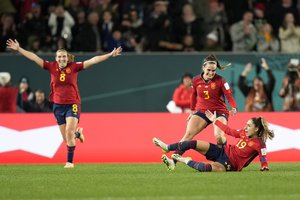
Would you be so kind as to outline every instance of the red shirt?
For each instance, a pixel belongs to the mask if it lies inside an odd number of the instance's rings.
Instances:
[[[186,108],[190,108],[191,99],[191,95],[193,91],[193,88],[186,89],[185,85],[183,84],[180,85],[180,86],[175,89],[173,96],[173,101],[175,102],[176,106],[180,107],[184,109]]]
[[[217,120],[215,123],[217,126],[227,134],[233,136],[237,138],[241,138],[237,143],[236,145],[225,145],[224,150],[232,165],[237,171],[241,171],[244,167],[248,166],[253,159],[257,156],[259,156],[261,164],[261,167],[268,167],[266,155],[266,145],[264,141],[260,138],[249,138],[246,134],[244,129],[239,130],[235,130],[230,128],[226,125],[221,122],[222,121]]]
[[[12,113],[17,112],[17,108],[16,104],[17,100],[18,88],[10,87],[0,87],[0,113]]]
[[[77,76],[79,71],[83,70],[83,62],[74,62],[68,63],[68,64],[65,68],[61,70],[59,67],[57,62],[52,62],[44,61],[43,67],[44,69],[49,71],[51,76],[51,80],[50,84],[51,92],[49,97],[49,101],[59,104],[80,104],[81,100],[80,101],[80,96],[77,84]]]
[[[203,79],[201,75],[194,77],[192,82],[193,88],[193,92],[191,98],[191,110],[196,110],[204,113],[206,110],[210,110],[212,112],[216,111],[217,114],[223,114],[223,113],[228,115],[229,113],[226,106],[225,97],[226,97],[228,101],[231,108],[236,108],[236,103],[234,98],[233,97],[231,89],[229,85],[223,77],[216,74],[213,79],[207,82]]]

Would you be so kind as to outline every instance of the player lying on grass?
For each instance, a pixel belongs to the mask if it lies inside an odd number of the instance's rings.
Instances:
[[[241,171],[244,167],[248,166],[255,157],[258,155],[261,163],[261,171],[269,170],[266,157],[266,145],[265,143],[267,139],[272,139],[274,135],[273,131],[268,128],[268,124],[263,117],[253,118],[247,121],[247,123],[244,129],[235,130],[228,127],[216,118],[216,113],[212,114],[208,109],[205,113],[207,118],[211,121],[225,133],[240,139],[236,145],[227,144],[222,146],[203,141],[196,140],[180,142],[168,145],[156,138],[153,138],[154,144],[160,147],[165,152],[181,150],[182,151],[193,149],[205,156],[207,160],[214,161],[210,163],[197,162],[187,157],[183,157],[178,154],[173,154],[172,158],[178,161],[186,164],[192,168],[202,172],[210,172]]]

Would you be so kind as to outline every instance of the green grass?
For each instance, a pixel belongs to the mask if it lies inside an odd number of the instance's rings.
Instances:
[[[284,200],[291,199],[300,199],[300,163],[270,163],[271,172],[262,172],[258,171],[259,163],[253,163],[241,172],[217,173],[201,173],[194,170],[183,164],[178,164],[177,168],[173,171],[167,171],[162,164],[77,164],[74,169],[64,169],[62,165],[0,165],[0,199],[56,199],[60,200],[67,199],[72,199],[76,200],[83,199],[91,200],[95,199],[106,200],[134,200],[147,199],[151,200],[164,199],[168,200],[175,199],[185,200],[204,199],[251,199],[255,200],[260,199]]]

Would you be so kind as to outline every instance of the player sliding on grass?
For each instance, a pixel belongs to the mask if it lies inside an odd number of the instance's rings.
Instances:
[[[77,80],[78,72],[94,65],[102,62],[112,57],[115,57],[121,55],[122,49],[121,47],[116,48],[111,52],[100,56],[96,56],[82,62],[74,62],[74,56],[70,54],[64,49],[60,49],[56,51],[56,62],[49,62],[44,60],[35,54],[20,47],[20,46],[17,40],[8,39],[6,43],[8,48],[17,51],[24,56],[35,63],[43,69],[48,70],[51,76],[51,81],[50,85],[51,89],[49,100],[54,103],[53,107],[53,111],[63,138],[67,145],[67,160],[65,168],[74,168],[73,160],[75,147],[75,137],[79,139],[82,143],[85,140],[82,132],[82,128],[76,128],[79,121],[81,106],[80,96],[77,84]]]
[[[217,119],[216,115],[207,110],[205,113],[206,117],[222,130],[226,134],[233,136],[240,139],[236,145],[227,145],[222,146],[203,141],[198,141],[196,140],[180,142],[168,145],[156,138],[153,139],[154,144],[160,147],[164,152],[175,151],[185,151],[190,149],[194,149],[206,157],[206,159],[213,161],[212,163],[206,163],[193,161],[191,158],[183,157],[178,154],[173,154],[172,158],[202,172],[208,172],[212,171],[216,172],[235,171],[241,171],[244,167],[248,166],[255,157],[258,155],[261,163],[261,171],[269,170],[266,157],[266,145],[265,143],[267,139],[272,139],[274,135],[273,131],[268,129],[268,124],[263,117],[252,118],[248,121],[244,129],[235,130],[230,128]]]

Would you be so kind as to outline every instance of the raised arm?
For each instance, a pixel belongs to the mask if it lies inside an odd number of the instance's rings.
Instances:
[[[17,40],[8,39],[6,43],[7,44],[7,48],[17,51],[24,56],[30,60],[34,61],[36,64],[42,68],[43,68],[43,59],[40,58],[40,57],[33,53],[24,49],[21,47],[20,46]]]
[[[97,64],[106,60],[110,58],[111,57],[115,57],[121,55],[122,49],[121,47],[117,47],[119,48],[114,48],[112,52],[99,56],[92,57],[92,58],[87,60],[83,62],[84,69],[86,69],[92,66],[93,65]]]

